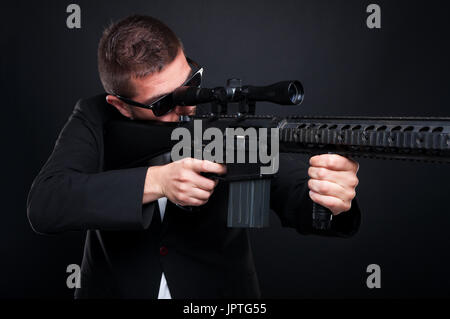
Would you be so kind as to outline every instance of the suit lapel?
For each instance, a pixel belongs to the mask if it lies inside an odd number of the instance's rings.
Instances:
[[[176,206],[169,200],[167,200],[164,216],[161,227],[161,237],[164,237],[167,232],[169,224],[170,223],[169,220],[171,216],[171,213]]]

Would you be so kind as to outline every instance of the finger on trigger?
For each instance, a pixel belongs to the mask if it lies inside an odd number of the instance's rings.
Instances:
[[[223,164],[215,163],[207,160],[203,160],[199,169],[200,169],[201,172],[205,172],[214,173],[221,175],[226,173],[226,166]]]

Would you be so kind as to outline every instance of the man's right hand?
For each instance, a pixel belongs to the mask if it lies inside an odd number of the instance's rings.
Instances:
[[[221,175],[226,173],[226,166],[222,164],[214,163],[210,161],[194,159],[195,158],[187,158],[162,166],[148,167],[145,183],[143,199],[144,204],[154,201],[162,197],[166,197],[172,202],[184,206],[200,206],[205,204],[208,200],[218,182],[204,177],[199,173],[213,173]]]

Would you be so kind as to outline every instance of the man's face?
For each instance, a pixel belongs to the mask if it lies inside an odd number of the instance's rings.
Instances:
[[[144,78],[137,79],[133,77],[132,84],[135,88],[137,95],[132,98],[133,100],[147,105],[152,103],[162,96],[172,92],[186,81],[190,74],[191,69],[181,49],[175,59],[158,73],[154,73]],[[155,116],[152,110],[138,107],[130,106],[123,102],[112,96],[108,96],[108,102],[120,110],[117,103],[129,110],[130,117],[141,120],[153,120],[165,122],[174,122],[178,121],[180,115],[193,115],[195,111],[195,106],[178,106],[168,113],[160,117]],[[123,115],[127,116],[126,112],[120,111]]]

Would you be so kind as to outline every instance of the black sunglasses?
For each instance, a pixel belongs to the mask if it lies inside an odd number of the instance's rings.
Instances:
[[[173,102],[173,96],[171,92],[159,98],[152,103],[148,105],[137,102],[125,97],[121,96],[117,94],[112,94],[124,102],[130,105],[148,109],[151,109],[156,116],[162,116],[168,113],[176,106]],[[187,57],[187,61],[191,67],[191,74],[185,82],[180,86],[182,87],[186,86],[195,87],[200,87],[202,82],[202,77],[204,68],[191,59]]]

